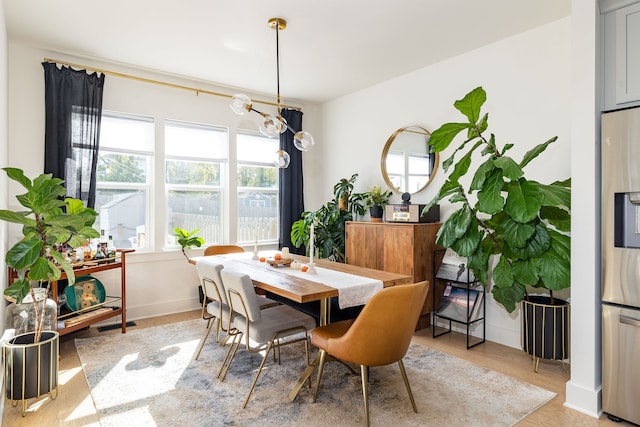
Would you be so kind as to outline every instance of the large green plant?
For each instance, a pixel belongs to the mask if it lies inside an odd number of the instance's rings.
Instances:
[[[361,216],[365,214],[364,195],[353,191],[358,174],[357,173],[348,178],[342,179],[333,186],[334,198],[315,212],[306,211],[302,213],[302,217],[292,224],[291,237],[292,244],[297,248],[304,244],[309,252],[310,225],[314,222],[314,237],[318,258],[328,258],[335,261],[345,262],[345,223],[356,218],[359,214]],[[340,199],[343,199],[344,209],[340,205]]]
[[[39,282],[47,283],[47,295],[49,290],[49,281],[60,279],[63,269],[66,274],[70,286],[75,282],[75,277],[72,266],[62,253],[58,252],[58,247],[73,248],[83,246],[88,239],[99,237],[99,233],[92,226],[97,215],[96,211],[90,208],[86,208],[81,200],[71,198],[61,199],[66,193],[62,180],[55,178],[50,174],[41,174],[32,181],[24,175],[22,170],[15,168],[3,168],[9,178],[21,184],[27,191],[23,194],[15,196],[19,203],[28,210],[21,211],[0,210],[0,219],[12,223],[22,224],[23,237],[6,253],[5,262],[17,272],[17,278],[3,293],[7,300],[19,304],[30,293],[33,301],[36,315],[36,329],[35,342],[39,341],[45,310],[39,310],[32,287]]]
[[[443,224],[437,236],[437,243],[468,259],[468,266],[486,287],[490,282],[490,271],[494,282],[492,296],[510,312],[514,310],[517,303],[527,297],[527,285],[548,290],[553,301],[553,292],[570,286],[570,237],[564,233],[570,231],[570,180],[545,184],[525,178],[524,168],[558,138],[554,137],[528,151],[519,163],[505,154],[514,144],[507,144],[501,149],[497,146],[495,135],[485,136],[488,126],[488,114],[481,115],[481,108],[486,99],[486,92],[479,86],[453,105],[467,118],[465,122],[445,124],[431,134],[430,144],[437,153],[448,148],[458,134],[466,131],[466,138],[443,163],[444,172],[450,171],[437,196],[425,207],[425,211],[446,197],[454,205],[461,205]],[[482,160],[476,170],[471,169],[472,160],[479,155]],[[462,178],[473,172],[472,178],[466,189]]]

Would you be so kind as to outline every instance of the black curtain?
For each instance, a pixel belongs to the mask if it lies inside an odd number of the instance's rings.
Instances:
[[[292,245],[290,235],[292,223],[301,218],[301,214],[304,212],[303,185],[302,152],[296,148],[293,143],[294,135],[290,130],[280,135],[280,148],[286,151],[290,156],[290,164],[287,168],[279,169],[279,194],[280,226],[279,247],[289,247],[291,253],[305,255],[305,247],[296,248]],[[290,109],[282,109],[281,114],[290,126],[297,131],[302,130],[302,112]]]
[[[98,155],[104,81],[105,75],[96,73],[89,74],[85,71],[77,71],[65,66],[58,68],[57,64],[44,62],[46,119],[45,120],[45,157],[44,172],[64,180],[67,196],[80,199],[89,207],[95,207],[96,185],[96,170]]]

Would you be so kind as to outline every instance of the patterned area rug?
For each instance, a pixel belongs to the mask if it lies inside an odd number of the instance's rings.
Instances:
[[[294,344],[283,348],[281,366],[269,358],[246,409],[240,408],[261,359],[259,354],[250,354],[241,347],[224,383],[215,378],[225,350],[210,337],[197,362],[193,358],[206,323],[200,319],[163,326],[129,331],[125,334],[113,334],[75,341],[96,408],[103,426],[301,426],[345,426],[362,425],[364,420],[360,378],[338,362],[326,364],[317,403],[312,403],[312,390],[304,386],[294,403],[289,401],[287,395],[305,366],[303,344]],[[510,426],[554,397],[554,393],[417,344],[412,344],[404,361],[419,412],[413,413],[397,364],[371,369],[369,390],[371,421],[373,426],[443,426],[462,425],[485,426]]]

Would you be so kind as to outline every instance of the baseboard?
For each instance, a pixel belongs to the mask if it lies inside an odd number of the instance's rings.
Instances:
[[[566,396],[564,406],[577,411],[594,418],[598,418],[602,415],[601,400],[601,386],[594,390],[595,389],[588,389],[579,385],[569,380],[566,384]]]

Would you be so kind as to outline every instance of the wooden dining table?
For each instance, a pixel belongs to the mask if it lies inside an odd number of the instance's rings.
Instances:
[[[257,267],[246,264],[242,265],[243,272],[249,275],[255,287],[272,293],[298,303],[303,303],[315,301],[320,301],[320,325],[327,324],[329,319],[330,300],[334,297],[339,297],[339,290],[326,284],[319,283],[305,278],[284,273],[281,269],[290,268],[286,266],[274,266],[266,269],[266,262],[265,266]],[[381,281],[383,286],[386,287],[411,283],[411,276],[403,274],[394,273],[321,259],[314,259],[314,266],[322,268]],[[294,400],[305,381],[309,378],[313,371],[318,366],[318,361],[314,360],[312,364],[304,371],[295,384],[289,395],[290,400]],[[304,265],[308,264],[310,260],[307,256],[291,255],[292,259]],[[228,260],[237,259],[238,254],[228,254]],[[189,262],[195,265],[200,257],[190,258]],[[225,255],[216,255],[224,265]]]

